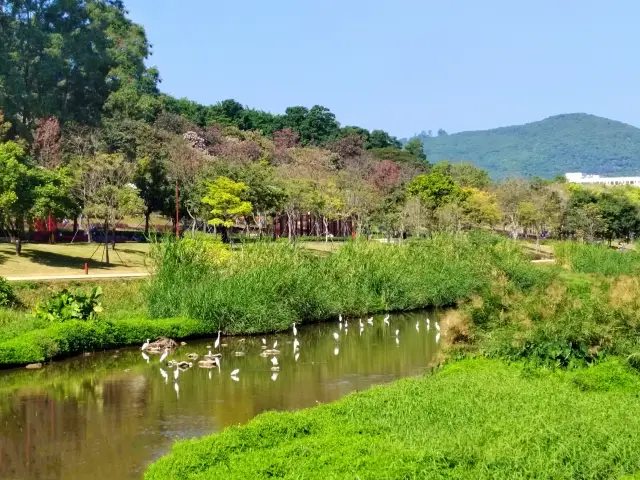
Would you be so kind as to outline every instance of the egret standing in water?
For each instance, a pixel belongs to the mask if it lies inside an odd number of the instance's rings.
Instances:
[[[430,319],[428,318],[426,319],[427,331],[431,330],[430,329]]]
[[[161,355],[160,359],[160,363],[161,363],[167,358],[169,351],[168,347],[167,349],[166,347],[165,350],[163,354]]]
[[[336,346],[334,349],[334,356],[338,356],[339,352],[339,347]]]
[[[220,342],[220,337],[221,333],[219,330],[218,333],[217,338],[214,344],[214,348],[217,349],[219,348]]]
[[[271,362],[273,366],[278,366],[278,361],[277,356],[276,358],[275,356],[271,358]]]
[[[275,382],[277,380],[278,376],[278,372],[274,372],[271,376],[271,380]]]
[[[435,329],[439,332],[440,332],[440,327],[438,322],[435,322],[434,327],[435,325]]]
[[[146,360],[147,363],[149,363],[149,359],[150,359],[148,355],[143,351],[142,354],[143,359]]]
[[[295,322],[293,324],[293,333],[294,337],[297,336],[297,330]]]
[[[367,323],[371,325],[373,325],[373,321],[374,319],[375,318],[372,317],[368,318]]]
[[[277,347],[278,341],[276,340],[273,345],[273,346],[274,351]]]
[[[177,382],[179,376],[180,370],[179,371],[179,367],[176,363],[176,368],[174,372],[174,380]]]
[[[142,351],[146,350],[149,347],[150,343],[150,339],[147,339],[146,342],[144,342],[141,348]]]
[[[176,393],[178,400],[179,398],[179,386],[177,382],[175,382],[174,385],[174,389]]]
[[[300,344],[297,338],[295,338],[293,344],[293,346],[294,352],[299,349]]]
[[[390,316],[388,315],[386,315],[383,319],[384,323],[388,326],[389,324],[389,320]]]
[[[397,328],[395,331],[395,335],[397,338],[399,334],[399,330]]]
[[[233,377],[235,377],[239,374],[240,370],[241,369],[234,369],[231,373],[230,375]]]
[[[333,336],[335,340],[335,341],[339,341],[339,337],[340,338],[338,333],[336,331],[335,333],[334,331]]]
[[[301,353],[296,353],[294,357],[294,361],[296,361],[297,362],[299,358],[300,354]]]
[[[419,326],[420,325],[419,322],[420,321],[416,322],[416,330],[419,332],[420,331]]]
[[[165,381],[166,384],[168,384],[168,381],[169,377],[167,372],[161,368],[160,367],[160,372]]]
[[[266,338],[263,338],[261,339],[262,343],[262,349],[266,349],[267,348],[266,345]]]

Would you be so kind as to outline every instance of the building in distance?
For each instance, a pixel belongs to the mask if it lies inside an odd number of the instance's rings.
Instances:
[[[592,185],[597,184],[610,186],[619,185],[631,185],[640,187],[640,176],[628,177],[603,177],[599,175],[586,175],[580,172],[575,172],[571,173],[566,173],[565,176],[568,183],[572,183],[584,185]]]

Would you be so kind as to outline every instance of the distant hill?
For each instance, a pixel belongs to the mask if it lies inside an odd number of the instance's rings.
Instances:
[[[424,143],[429,162],[434,163],[442,160],[469,161],[487,170],[495,180],[510,176],[539,176],[547,178],[573,171],[596,174],[640,175],[640,129],[624,123],[584,113],[575,113],[553,116],[537,122],[482,131],[472,131],[434,137],[423,134],[418,136]]]

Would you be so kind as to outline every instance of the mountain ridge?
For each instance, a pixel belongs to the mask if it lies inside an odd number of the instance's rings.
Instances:
[[[500,179],[511,176],[539,176],[549,178],[572,171],[606,175],[628,175],[640,173],[640,128],[618,121],[586,113],[563,113],[525,124],[500,127],[494,129],[470,131],[432,137],[423,133],[415,137],[423,141],[428,160],[433,163],[443,160],[471,162],[488,171],[493,178]]]

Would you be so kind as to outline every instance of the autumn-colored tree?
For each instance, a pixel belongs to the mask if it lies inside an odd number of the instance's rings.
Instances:
[[[58,119],[54,117],[38,120],[33,143],[33,151],[38,164],[48,169],[53,169],[59,167],[61,162],[61,133]]]

